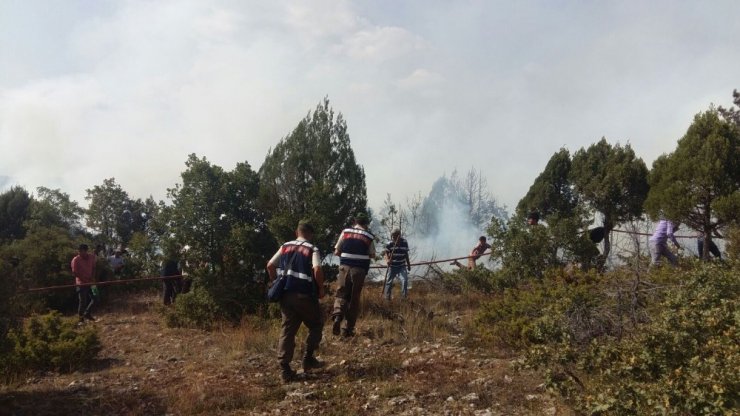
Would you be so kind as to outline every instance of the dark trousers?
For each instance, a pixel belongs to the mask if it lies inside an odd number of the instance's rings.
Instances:
[[[360,303],[362,291],[367,272],[366,268],[352,267],[345,265],[340,265],[337,283],[338,284],[332,313],[333,319],[342,318],[346,319],[345,330],[349,332],[353,331],[359,314]]]
[[[715,257],[721,259],[721,252],[713,241],[710,241],[709,247],[709,252]],[[703,258],[704,240],[702,239],[698,239],[697,242],[698,253],[700,258]]]
[[[92,293],[91,286],[77,286],[76,290],[78,297],[78,315],[82,317],[90,314],[93,306],[95,302],[95,298]]]
[[[170,278],[162,280],[163,284],[163,300],[165,305],[169,305],[175,302],[176,295],[181,292],[182,278],[178,277],[176,278]]]
[[[312,295],[289,292],[285,292],[280,301],[280,306],[282,317],[282,331],[280,337],[278,349],[278,358],[280,365],[284,368],[289,367],[294,355],[295,345],[295,338],[301,324],[305,324],[308,329],[308,335],[305,342],[305,352],[306,356],[313,356],[314,352],[318,347],[322,338],[323,323],[324,325],[323,317],[318,299]]]

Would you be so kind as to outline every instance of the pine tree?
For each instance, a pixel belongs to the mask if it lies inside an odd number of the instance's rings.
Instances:
[[[686,224],[690,227],[703,233],[707,247],[718,230],[740,218],[740,129],[735,124],[720,117],[717,110],[712,109],[696,115],[693,122],[672,153],[663,155],[655,160],[649,179],[651,189],[645,204],[647,212],[654,217],[662,216]],[[704,250],[705,259],[708,255],[708,250]]]
[[[356,161],[351,145],[346,123],[341,114],[336,116],[326,97],[314,110],[301,120],[293,131],[269,151],[259,172],[260,180],[260,204],[264,212],[269,215],[269,228],[279,241],[286,241],[294,238],[294,230],[300,220],[309,220],[316,230],[315,241],[323,256],[329,253],[339,231],[348,224],[355,213],[367,210],[367,200],[364,169]]]

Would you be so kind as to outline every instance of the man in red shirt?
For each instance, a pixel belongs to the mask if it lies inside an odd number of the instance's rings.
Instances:
[[[83,323],[85,319],[95,321],[95,319],[91,314],[91,310],[94,303],[94,298],[91,288],[90,283],[94,283],[96,256],[92,254],[88,253],[89,248],[87,244],[81,244],[78,249],[78,255],[74,257],[71,263],[72,272],[75,277],[76,290],[78,295],[78,310],[79,322]]]

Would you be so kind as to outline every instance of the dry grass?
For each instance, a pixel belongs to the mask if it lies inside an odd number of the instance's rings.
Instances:
[[[243,319],[239,326],[219,325],[211,332],[166,327],[161,317],[158,299],[151,295],[116,300],[98,314],[104,319],[98,325],[104,347],[101,359],[108,363],[83,374],[48,374],[12,389],[11,393],[23,398],[24,410],[34,407],[32,402],[51,391],[70,400],[58,400],[57,413],[78,413],[77,401],[65,394],[71,382],[91,387],[74,395],[84,398],[86,414],[102,414],[94,408],[101,405],[106,414],[155,415],[221,415],[284,414],[319,414],[326,415],[419,413],[421,408],[428,414],[472,414],[477,410],[489,409],[495,414],[567,414],[562,407],[541,391],[542,375],[516,371],[502,351],[491,351],[476,343],[471,323],[477,306],[483,298],[479,295],[449,295],[422,284],[415,284],[408,301],[382,299],[379,286],[371,286],[365,291],[356,337],[346,340],[332,335],[326,326],[319,357],[328,363],[326,368],[314,371],[298,383],[282,384],[275,354],[281,325],[273,307]],[[296,365],[299,361],[306,329],[300,329],[297,340]],[[333,299],[327,298],[321,304],[328,312]]]

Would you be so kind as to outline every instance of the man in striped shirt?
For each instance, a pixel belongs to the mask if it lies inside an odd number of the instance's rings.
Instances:
[[[369,219],[365,213],[358,213],[354,219],[354,226],[343,230],[335,246],[335,255],[340,257],[340,265],[337,280],[337,287],[332,315],[333,321],[332,333],[339,336],[341,330],[342,336],[349,337],[354,336],[354,329],[359,310],[361,294],[365,278],[369,269],[370,261],[375,257],[374,236],[368,231]],[[341,328],[342,323],[346,319],[345,328]]]
[[[401,283],[401,296],[405,299],[408,294],[408,273],[411,267],[409,256],[409,249],[407,241],[401,237],[401,233],[400,229],[394,229],[391,234],[391,241],[385,246],[385,258],[389,268],[384,290],[384,295],[386,300],[390,300],[391,296],[392,288],[395,277],[400,275]]]

